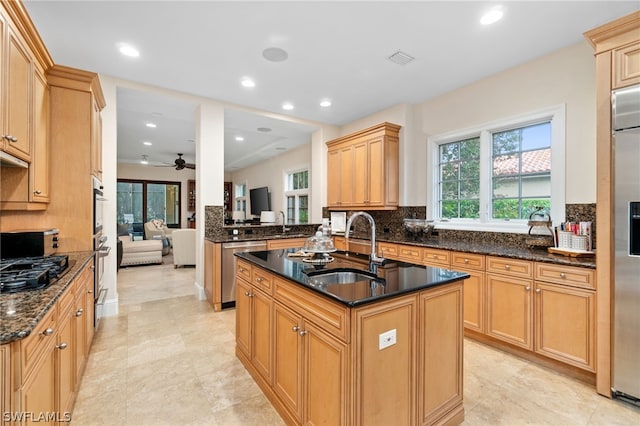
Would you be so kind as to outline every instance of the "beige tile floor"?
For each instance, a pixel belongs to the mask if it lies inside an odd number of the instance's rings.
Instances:
[[[193,294],[194,269],[175,269],[170,265],[121,268],[118,277],[120,315],[104,319],[94,341],[73,414],[72,425],[283,425],[281,419],[234,355],[234,309],[215,314],[206,302],[196,300]],[[465,425],[640,425],[640,409],[597,395],[592,387],[467,339],[465,346],[464,402],[466,413]]]

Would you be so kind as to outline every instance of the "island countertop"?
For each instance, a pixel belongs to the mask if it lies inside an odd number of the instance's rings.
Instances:
[[[351,307],[372,303],[406,294],[468,278],[469,274],[442,268],[423,266],[404,262],[390,261],[378,267],[378,275],[381,281],[365,280],[350,284],[336,284],[322,285],[314,284],[313,273],[321,269],[330,270],[345,268],[364,270],[368,270],[368,261],[366,256],[350,252],[338,251],[331,254],[335,261],[319,267],[309,264],[299,257],[291,257],[290,254],[296,252],[295,248],[275,250],[235,253],[236,256],[290,281],[297,283],[306,288]]]

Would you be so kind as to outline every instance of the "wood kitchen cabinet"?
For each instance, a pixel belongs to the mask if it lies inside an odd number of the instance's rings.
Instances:
[[[0,345],[0,413],[8,412],[11,403],[10,399],[10,395],[12,387],[11,362],[11,347],[9,344]],[[5,421],[4,414],[0,418],[0,426],[9,425],[8,421]]]
[[[340,210],[352,208],[365,208],[371,210],[389,210],[397,208],[399,196],[399,134],[400,126],[389,123],[383,123],[376,126],[327,142],[328,149],[327,158],[327,201],[329,209]]]
[[[220,243],[214,243],[208,240],[204,240],[204,287],[205,297],[213,307],[214,311],[218,312],[222,310],[222,276],[221,272],[222,260],[222,248]]]
[[[305,236],[300,238],[291,238],[271,240],[267,240],[267,250],[283,249],[294,248],[303,248],[306,242],[307,238]]]
[[[272,358],[271,331],[271,321],[272,299],[270,295],[263,293],[263,287],[258,286],[266,278],[258,274],[253,281],[255,285],[247,282],[240,276],[236,276],[236,324],[237,346],[250,361],[256,370],[267,383],[271,383],[271,362]]]
[[[98,98],[93,97],[91,104],[90,133],[91,167],[91,174],[102,181],[102,122],[101,111],[104,106]]]

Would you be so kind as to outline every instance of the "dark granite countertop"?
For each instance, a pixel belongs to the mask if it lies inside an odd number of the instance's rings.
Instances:
[[[55,283],[42,290],[27,291],[11,294],[0,294],[0,344],[4,344],[27,337],[37,324],[54,305],[80,271],[93,257],[94,253],[90,251],[63,253],[69,255],[69,263],[73,263],[67,273]]]
[[[480,242],[456,240],[451,240],[435,237],[416,240],[409,238],[393,238],[382,235],[377,238],[378,242],[396,243],[463,252],[506,257],[510,258],[564,265],[583,267],[596,269],[595,257],[571,257],[548,253],[546,249],[534,249],[510,245],[498,244],[487,241]],[[276,239],[310,237],[310,234],[294,233],[290,234],[262,235],[253,235],[227,236],[216,239],[206,238],[210,241],[217,243],[270,240]],[[368,240],[368,234],[355,234],[351,239]]]
[[[406,294],[468,278],[468,274],[451,270],[417,265],[401,262],[389,262],[378,268],[378,276],[387,278],[376,280],[364,280],[349,284],[321,284],[312,274],[321,270],[330,270],[344,268],[363,270],[368,268],[367,257],[353,253],[339,251],[331,254],[335,260],[325,266],[317,267],[305,262],[300,257],[290,257],[289,253],[295,252],[295,249],[280,249],[276,250],[236,253],[235,255],[295,283],[351,307],[372,303]]]

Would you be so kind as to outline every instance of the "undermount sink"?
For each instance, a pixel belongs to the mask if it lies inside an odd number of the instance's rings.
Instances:
[[[328,270],[323,270],[310,272],[308,280],[309,284],[316,285],[351,284],[364,281],[369,282],[373,281],[381,283],[384,283],[384,280],[369,272],[361,270],[349,269],[332,269]]]

